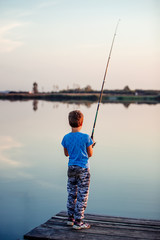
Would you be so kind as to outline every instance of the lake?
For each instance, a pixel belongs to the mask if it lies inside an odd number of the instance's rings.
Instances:
[[[0,101],[0,127],[1,125],[0,137],[0,239],[7,240],[21,239],[24,234],[47,220],[54,215],[62,210],[66,210],[66,204],[67,194],[66,190],[67,176],[67,166],[68,160],[64,155],[61,143],[63,136],[71,130],[68,124],[68,113],[73,110],[78,109],[84,113],[84,122],[82,131],[91,134],[97,104],[74,104],[54,102],[38,101],[26,101],[20,102]],[[160,104],[154,105],[144,105],[133,104],[127,107],[122,104],[101,104],[94,136],[96,143],[93,156],[90,160],[91,174],[91,181],[89,199],[86,212],[106,215],[126,217],[154,219],[160,219],[160,108]]]

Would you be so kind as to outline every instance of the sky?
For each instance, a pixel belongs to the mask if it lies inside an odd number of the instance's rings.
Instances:
[[[31,91],[34,82],[37,82],[39,91],[52,91],[78,87],[82,88],[88,85],[97,90],[101,89],[105,69],[116,25],[120,18],[120,23],[118,27],[106,78],[105,89],[122,89],[128,85],[132,90],[137,89],[151,89],[160,90],[160,66],[159,62],[160,56],[160,0],[51,0],[0,0],[0,91],[10,90],[21,91]]]

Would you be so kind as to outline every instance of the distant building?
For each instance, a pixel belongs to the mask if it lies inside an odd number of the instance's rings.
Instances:
[[[36,93],[34,94],[38,93],[38,85],[35,81],[33,84],[33,93]]]

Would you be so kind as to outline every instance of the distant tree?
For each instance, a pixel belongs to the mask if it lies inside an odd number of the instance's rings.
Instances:
[[[33,93],[38,93],[38,85],[35,81],[33,84]]]
[[[131,91],[129,87],[127,86],[129,85],[125,86],[123,90],[126,91]]]
[[[83,89],[87,92],[93,91],[92,90],[92,89],[90,85],[88,85]]]

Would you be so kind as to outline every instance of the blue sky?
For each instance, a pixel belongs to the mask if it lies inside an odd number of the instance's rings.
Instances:
[[[39,87],[39,91],[50,91],[54,90],[56,85],[61,89],[72,88],[77,86],[84,87],[89,84],[94,89],[100,89],[109,52],[113,36],[118,19],[121,19],[114,45],[105,85],[105,89],[122,89],[127,85],[132,89],[140,88],[147,89],[160,89],[160,69],[159,65],[160,45],[160,29],[159,25],[160,19],[160,0],[51,0],[0,0],[0,91],[7,90],[32,90],[32,84],[36,81]]]

